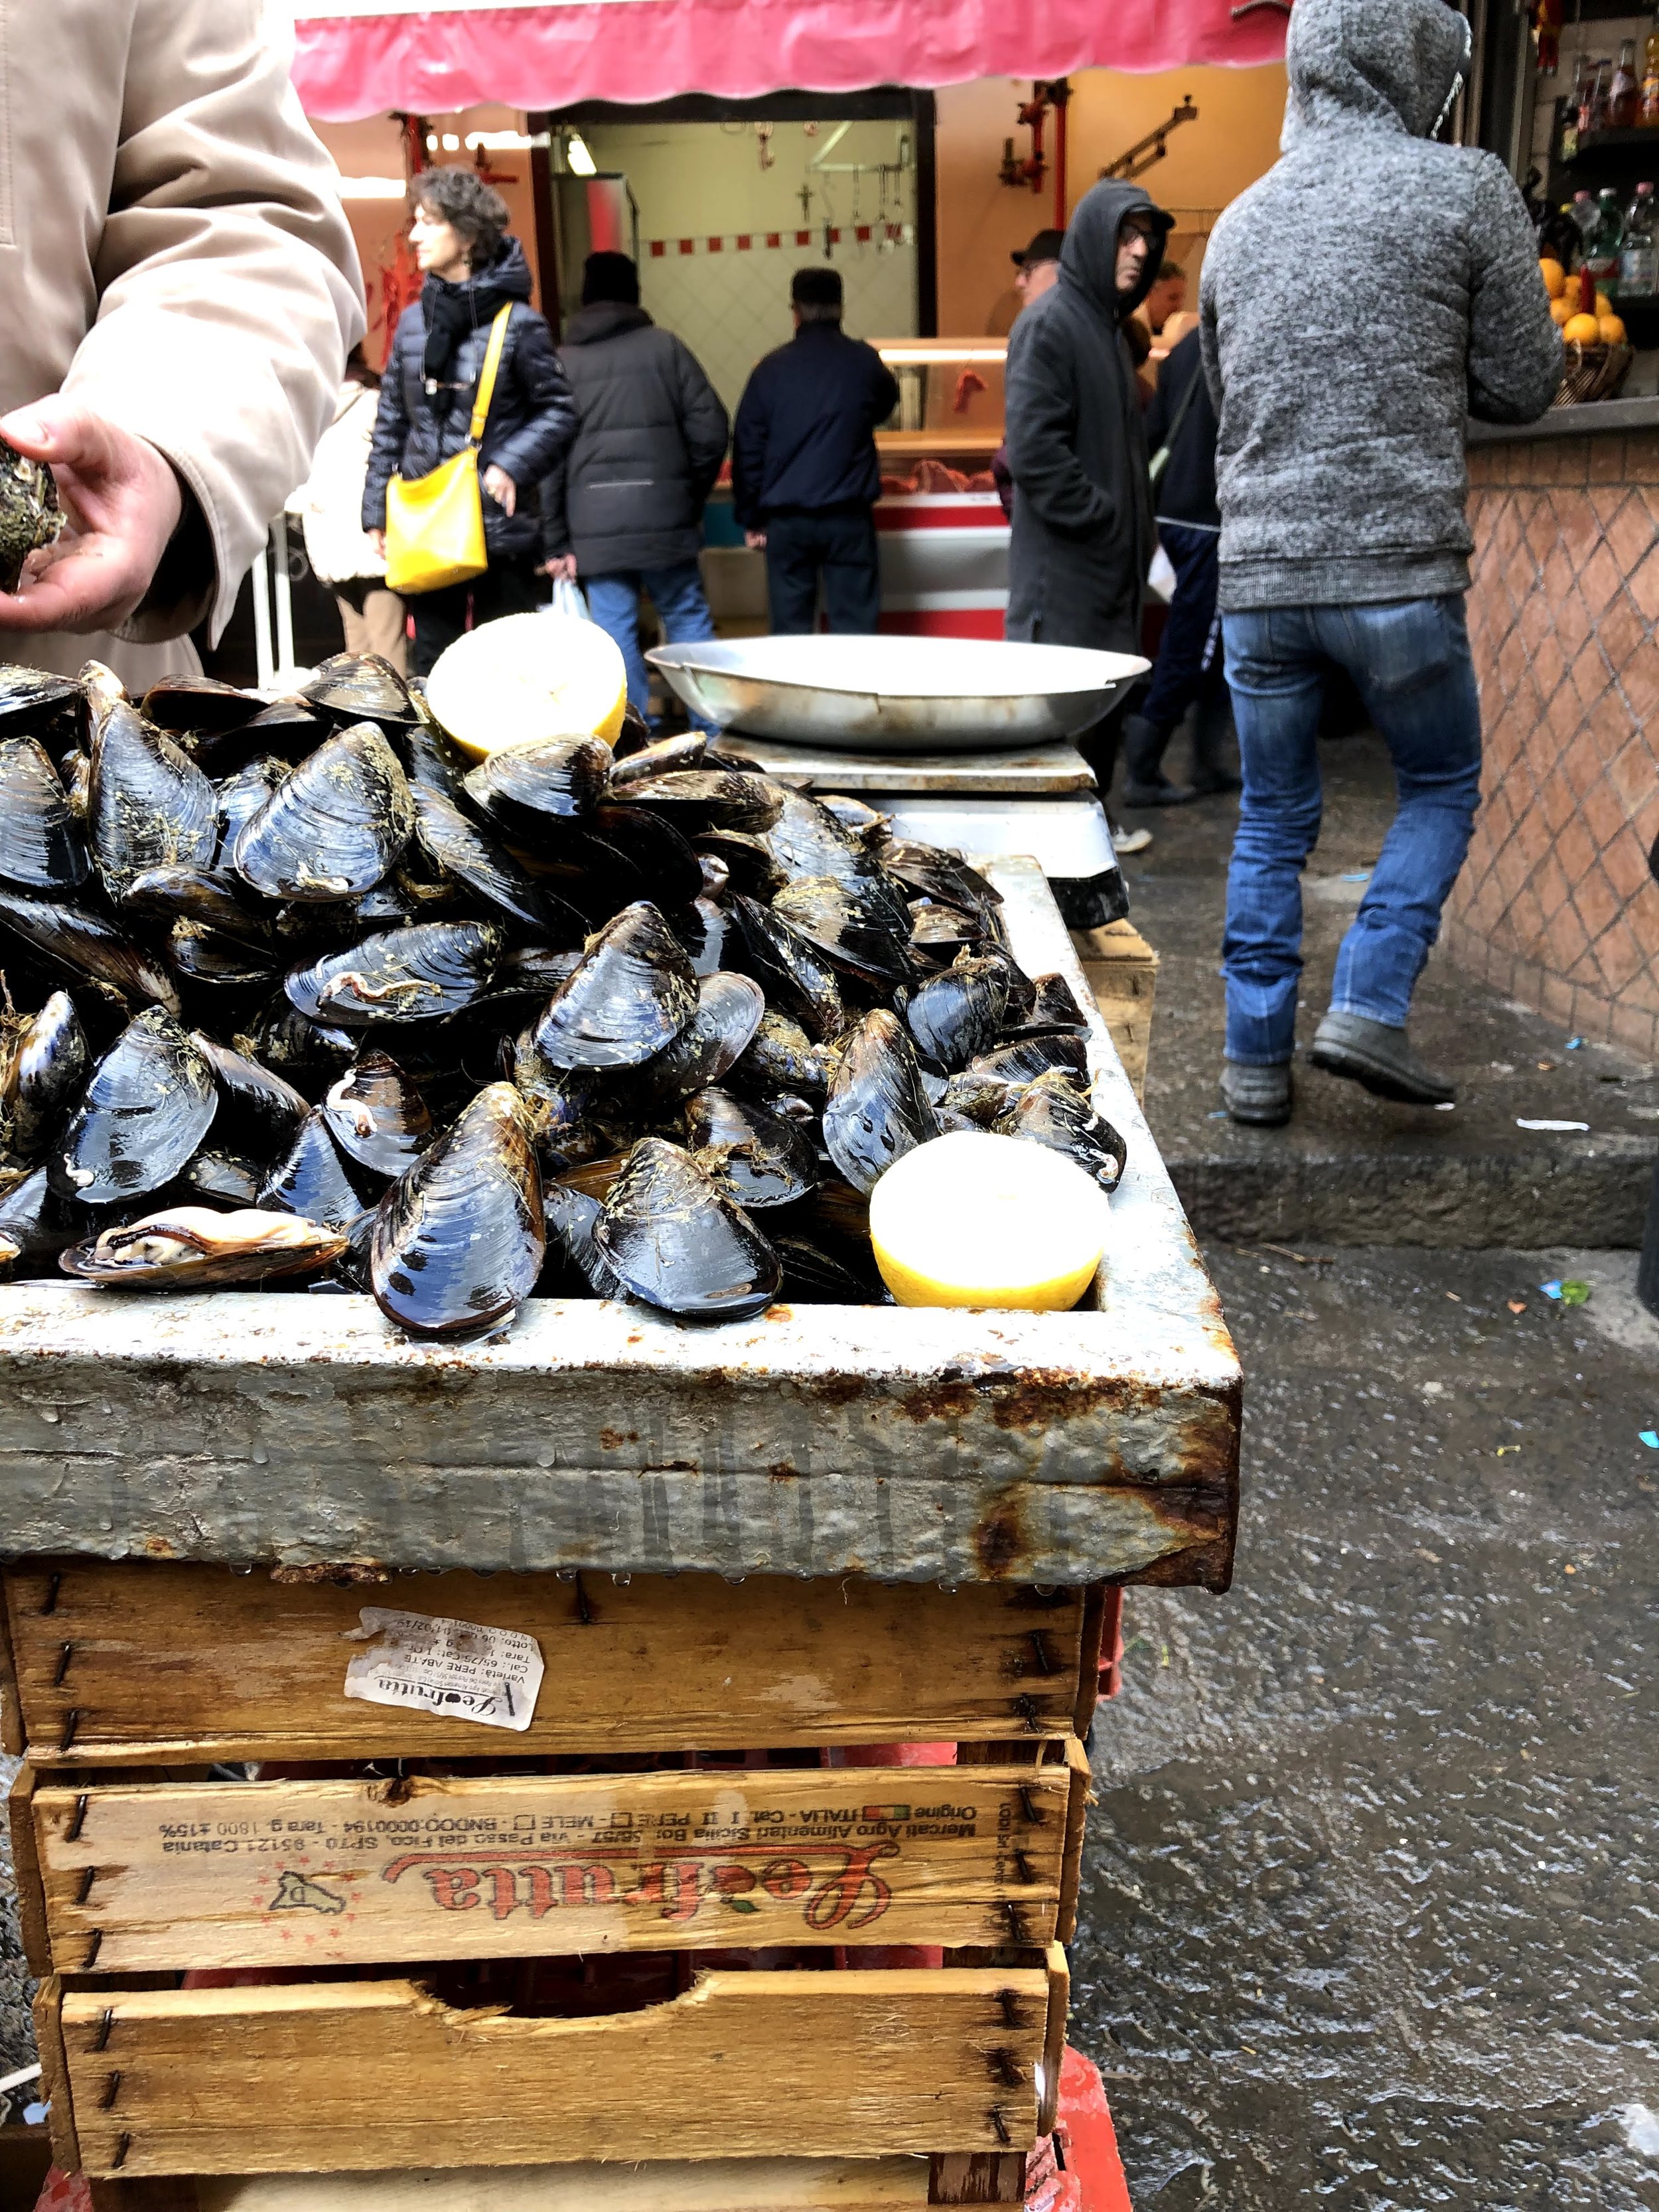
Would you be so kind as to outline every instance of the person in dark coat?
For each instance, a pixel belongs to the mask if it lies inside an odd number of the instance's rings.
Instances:
[[[733,507],[749,544],[766,550],[772,629],[779,635],[813,631],[821,579],[830,631],[872,634],[878,627],[880,592],[873,509],[881,485],[873,433],[898,404],[898,385],[872,347],[847,337],[842,328],[842,283],[834,269],[814,267],[797,270],[791,284],[796,335],[756,366],[738,410],[733,450]]]
[[[626,255],[602,251],[587,257],[580,308],[569,322],[559,354],[574,397],[579,424],[575,441],[542,489],[543,523],[550,575],[583,581],[593,620],[613,637],[624,655],[630,702],[647,712],[648,679],[639,638],[639,594],[647,592],[671,643],[711,639],[715,635],[699,569],[702,509],[725,458],[730,428],[726,410],[699,363],[678,337],[657,327],[641,305],[637,268]]]
[[[1180,803],[1199,795],[1238,789],[1238,779],[1223,766],[1221,755],[1231,717],[1217,607],[1219,527],[1214,465],[1218,422],[1202,366],[1200,334],[1196,325],[1167,356],[1146,420],[1146,442],[1154,453],[1169,446],[1169,459],[1154,495],[1159,538],[1176,578],[1149,690],[1138,711],[1127,714],[1121,726],[1126,772],[1122,799],[1131,807]],[[1174,731],[1195,704],[1191,785],[1179,787],[1164,774],[1162,760]]]
[[[1005,386],[1007,447],[1014,491],[1006,635],[1010,638],[1138,653],[1144,586],[1154,545],[1146,444],[1134,363],[1124,325],[1152,284],[1172,219],[1137,185],[1109,179],[1092,186],[1078,205],[1064,238],[1059,283],[1019,316],[1010,336]],[[1121,708],[1080,740],[1104,799],[1110,784]]]
[[[408,480],[423,477],[464,448],[494,319],[503,306],[512,306],[502,357],[478,453],[489,570],[477,579],[410,597],[415,628],[413,673],[428,674],[441,651],[472,624],[534,608],[544,596],[537,572],[543,556],[537,490],[575,435],[576,411],[545,319],[530,306],[531,273],[518,240],[506,235],[507,204],[469,168],[423,171],[415,183],[414,250],[426,278],[422,296],[400,316],[385,366],[362,506],[362,525],[384,547],[387,486],[394,473]]]

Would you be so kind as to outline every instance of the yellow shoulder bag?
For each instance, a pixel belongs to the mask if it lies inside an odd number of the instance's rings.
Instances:
[[[407,596],[432,591],[483,574],[488,567],[478,467],[478,451],[494,392],[511,311],[510,303],[495,316],[477,390],[466,447],[428,473],[410,481],[394,476],[387,486],[386,583],[388,589]]]

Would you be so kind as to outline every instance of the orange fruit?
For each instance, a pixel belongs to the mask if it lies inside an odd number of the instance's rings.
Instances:
[[[1566,286],[1566,272],[1561,263],[1553,258],[1546,258],[1540,262],[1540,271],[1547,292],[1552,300],[1560,298]]]
[[[1566,342],[1584,344],[1596,344],[1601,343],[1601,327],[1595,315],[1580,313],[1573,315],[1564,326],[1563,335]]]
[[[1610,345],[1620,345],[1626,343],[1626,330],[1623,321],[1616,313],[1609,313],[1597,317],[1601,343]]]
[[[1611,317],[1615,312],[1611,298],[1598,289],[1595,294],[1593,312],[1598,318]]]
[[[1550,310],[1553,319],[1559,326],[1562,326],[1579,314],[1580,311],[1575,301],[1565,297],[1558,297],[1551,301]]]

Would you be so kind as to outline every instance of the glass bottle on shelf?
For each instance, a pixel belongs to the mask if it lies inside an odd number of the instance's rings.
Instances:
[[[1577,234],[1577,258],[1581,264],[1590,251],[1590,241],[1600,222],[1600,213],[1595,201],[1588,189],[1579,189],[1575,194],[1570,212]]]
[[[1592,63],[1587,76],[1585,94],[1579,110],[1579,132],[1581,139],[1607,128],[1608,92],[1612,65],[1608,58],[1599,58]]]
[[[1659,207],[1656,207],[1654,184],[1645,181],[1638,184],[1634,198],[1625,217],[1619,265],[1618,301],[1621,309],[1632,302],[1651,304],[1659,295]]]
[[[1624,222],[1614,189],[1604,186],[1598,196],[1596,227],[1587,240],[1583,266],[1589,272],[1595,289],[1611,297],[1617,292],[1620,252],[1623,241]]]
[[[1621,42],[1619,59],[1612,75],[1608,95],[1607,128],[1629,129],[1636,125],[1640,88],[1635,72],[1635,40],[1628,38]]]

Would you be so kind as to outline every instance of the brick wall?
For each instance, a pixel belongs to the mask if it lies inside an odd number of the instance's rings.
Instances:
[[[1468,617],[1485,726],[1484,801],[1470,854],[1448,908],[1444,941],[1457,963],[1574,1031],[1659,1060],[1659,890],[1646,866],[1659,817],[1659,430],[1482,446],[1470,450],[1471,519],[1476,542]]]

